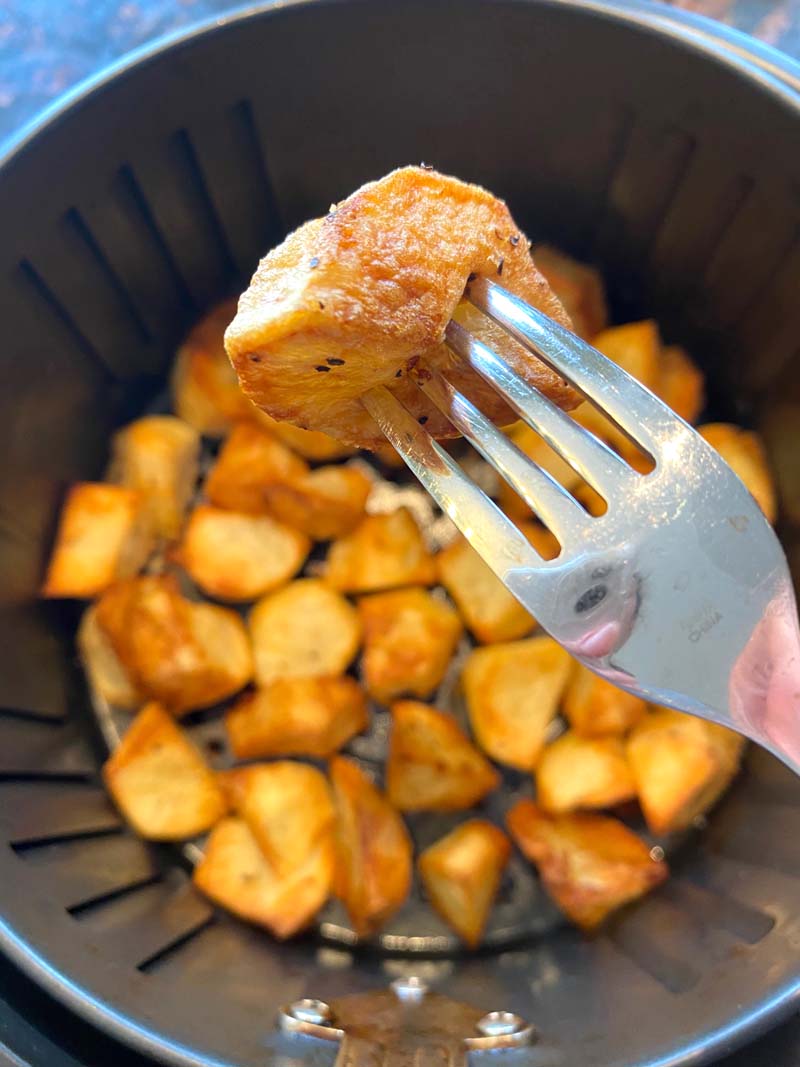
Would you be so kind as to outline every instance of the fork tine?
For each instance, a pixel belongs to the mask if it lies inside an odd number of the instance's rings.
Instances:
[[[362,397],[362,403],[423,485],[494,572],[502,579],[511,569],[539,567],[544,561],[526,538],[489,497],[480,490],[447,453],[385,387],[374,387]]]

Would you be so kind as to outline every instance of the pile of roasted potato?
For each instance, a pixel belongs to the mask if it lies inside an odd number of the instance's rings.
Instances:
[[[416,871],[432,906],[469,947],[479,945],[514,844],[536,868],[547,891],[569,919],[587,931],[667,877],[664,855],[608,809],[636,819],[635,803],[655,836],[684,830],[716,801],[737,772],[743,741],[721,727],[643,702],[613,687],[575,662],[547,636],[459,535],[436,554],[409,510],[371,511],[374,475],[361,458],[326,435],[272,422],[241,395],[221,341],[233,309],[230,303],[215,310],[196,327],[178,353],[172,380],[173,414],[146,415],[116,433],[105,482],[75,485],[67,495],[42,594],[89,600],[78,631],[79,650],[96,698],[132,714],[130,726],[102,772],[109,792],[134,831],[150,841],[178,841],[209,833],[193,877],[197,887],[220,905],[286,939],[308,926],[331,895],[341,900],[359,937],[375,935],[406,901],[415,874],[414,847],[403,815],[420,812],[465,812],[464,822],[416,856]],[[664,346],[652,321],[609,327],[599,274],[548,248],[536,257],[582,334],[668,401],[686,420],[696,421],[703,407],[703,376],[682,349]],[[774,488],[758,437],[734,426],[714,423],[699,429],[747,484],[770,520],[776,516]],[[234,769],[214,771],[180,724],[181,717],[221,705]],[[376,705],[391,709],[391,737],[380,784],[342,749],[367,728]],[[596,514],[604,503],[525,426],[506,431]],[[545,558],[557,556],[559,546],[518,497],[503,487],[498,501]],[[486,797],[522,771],[536,791],[509,808],[503,829],[479,813]],[[468,633],[470,643],[459,682],[467,719],[430,704]],[[644,471],[647,460],[586,405],[573,415]],[[397,457],[387,448],[380,463],[397,467]]]

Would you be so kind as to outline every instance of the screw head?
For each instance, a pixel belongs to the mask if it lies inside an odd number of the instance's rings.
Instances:
[[[487,1037],[499,1037],[512,1036],[521,1032],[526,1029],[526,1023],[521,1017],[513,1013],[505,1011],[493,1011],[486,1015],[476,1023],[476,1028],[481,1035]]]
[[[408,977],[398,978],[391,983],[391,987],[396,996],[402,1001],[406,1003],[419,1003],[424,998],[428,991],[428,986],[423,980],[416,976],[410,976]]]
[[[318,1025],[329,1025],[332,1014],[328,1004],[320,1000],[309,998],[305,998],[290,1004],[289,1013],[296,1021]]]

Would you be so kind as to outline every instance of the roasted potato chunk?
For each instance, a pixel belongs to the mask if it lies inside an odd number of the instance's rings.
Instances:
[[[328,552],[325,577],[330,584],[343,592],[362,593],[415,584],[430,585],[435,581],[435,566],[433,558],[411,513],[404,507],[392,513],[367,515],[350,534],[334,542]]]
[[[439,579],[455,602],[467,626],[479,642],[486,643],[508,641],[526,635],[536,626],[535,621],[464,538],[458,537],[436,557]]]
[[[154,534],[166,540],[174,540],[180,533],[186,512],[197,482],[200,438],[196,430],[187,423],[173,416],[157,415],[138,419],[116,433],[112,445],[112,456],[108,474],[108,480],[139,491]]]
[[[694,423],[702,411],[705,402],[704,389],[704,375],[682,347],[676,346],[665,346],[662,352],[659,382],[654,391],[674,411],[687,422]]]
[[[226,715],[225,722],[233,753],[240,759],[283,756],[303,756],[323,759],[331,756],[368,725],[368,712],[365,694],[355,680],[347,676],[342,677],[282,678],[264,688],[242,696]]]
[[[392,707],[392,730],[386,769],[387,793],[392,804],[401,811],[456,811],[471,807],[499,784],[499,775],[464,733],[452,715],[416,701],[398,701]]]
[[[570,655],[550,637],[541,636],[521,641],[472,650],[465,664],[462,679],[471,727],[478,744],[491,757],[501,763],[526,771],[532,770],[545,742],[549,726],[556,714],[561,696],[570,672]]]
[[[641,719],[647,709],[643,699],[618,688],[575,660],[569,682],[564,693],[563,711],[575,733],[587,737],[595,737],[625,733]]]
[[[141,577],[116,584],[97,603],[97,621],[134,685],[147,696],[160,701],[176,714],[216,703],[241,689],[252,678],[253,662],[246,630],[239,616],[230,610],[213,605],[189,601],[182,596],[174,575]]]
[[[574,332],[589,341],[608,326],[608,314],[603,277],[597,269],[576,260],[551,246],[539,245],[533,250],[534,262],[551,287],[571,319]]]
[[[575,406],[578,398],[568,385],[462,299],[471,275],[502,278],[503,286],[566,326],[569,320],[530,257],[528,242],[522,238],[506,206],[481,188],[421,168],[405,167],[361,188],[324,218],[309,221],[262,260],[226,334],[226,346],[246,395],[276,419],[323,431],[356,446],[372,448],[385,438],[359,399],[373,387],[384,385],[405,402],[435,437],[454,435],[452,425],[409,379],[408,372],[421,358],[430,365],[447,368],[487,415],[502,424],[512,421],[506,404],[472,372],[456,366],[443,343],[445,327],[454,316],[509,361],[520,375],[563,406]]]
[[[719,454],[746,486],[770,523],[774,523],[777,517],[777,502],[774,482],[762,442],[758,434],[726,423],[711,423],[698,427],[698,432]]]
[[[618,737],[585,738],[572,731],[568,731],[545,747],[539,758],[536,769],[537,799],[542,809],[551,813],[562,813],[576,810],[611,807],[634,798],[636,793],[633,775],[626,754],[624,741]]]
[[[462,824],[422,852],[418,861],[418,870],[433,907],[469,947],[475,948],[479,944],[511,852],[510,842],[497,827],[485,820],[473,819]]]
[[[386,703],[404,693],[424,698],[430,696],[441,681],[463,631],[460,618],[452,607],[419,586],[370,595],[361,599],[358,608],[364,629],[363,677],[367,690],[374,699]]]
[[[266,429],[294,452],[311,462],[326,463],[349,457],[355,454],[357,449],[336,439],[328,434],[320,431],[303,429],[289,422],[278,421],[270,417],[267,413],[249,400],[250,415],[261,427]]]
[[[61,512],[58,529],[41,594],[45,598],[91,598],[101,593],[115,581],[132,576],[143,566],[154,546],[145,514],[143,496],[135,490],[101,483],[80,483],[70,487]]]
[[[284,588],[263,598],[251,610],[249,622],[254,652],[256,682],[261,686],[267,686],[280,678],[317,677],[342,673],[357,653],[361,637],[361,626],[357,611],[347,600],[319,579],[306,578],[296,580]]]
[[[253,600],[285,584],[301,569],[310,549],[310,540],[306,535],[266,515],[252,515],[199,504],[192,512],[175,556],[201,590],[215,598],[235,602]]]
[[[650,828],[654,833],[665,834],[686,829],[697,816],[709,810],[726,790],[738,771],[745,740],[733,731],[701,719],[665,708],[659,708],[646,716],[633,731],[628,741],[627,752],[641,807]]]
[[[206,844],[202,860],[194,869],[193,884],[213,901],[242,919],[265,928],[280,940],[293,936],[311,923],[328,893],[330,878],[329,864],[324,860],[320,861],[320,849],[313,850],[304,864],[284,876],[279,875],[264,855],[246,821],[238,817],[229,817],[222,820],[213,830]]]
[[[113,645],[97,620],[97,609],[93,604],[84,613],[77,633],[77,642],[81,660],[92,688],[103,700],[112,705],[130,710],[137,708],[143,703],[144,697],[115,653]]]
[[[335,757],[330,763],[330,774],[337,820],[337,861],[335,892],[346,908],[356,933],[365,938],[376,932],[404,903],[411,887],[412,869],[412,843],[402,818],[389,802],[354,762],[343,757]]]
[[[571,921],[587,932],[595,930],[614,911],[623,905],[640,897],[663,882],[668,876],[667,863],[651,857],[649,846],[622,823],[611,817],[594,813],[577,813],[551,816],[544,813],[531,800],[520,800],[507,815],[508,829],[522,852],[538,869],[543,885],[555,902]]]
[[[150,840],[175,841],[192,837],[209,829],[226,813],[227,802],[215,776],[199,752],[165,709],[155,702],[150,702],[135,717],[117,749],[105,763],[102,774],[106,787],[126,820],[140,836]]]
[[[205,483],[205,493],[209,501],[215,506],[254,515],[265,514],[270,511],[265,494],[270,485],[302,479],[308,472],[308,465],[275,437],[252,424],[238,422],[223,445]]]
[[[277,518],[316,540],[328,540],[345,536],[356,526],[363,517],[372,482],[363,472],[352,467],[340,465],[317,468],[291,482],[270,485],[264,492],[270,512]]]

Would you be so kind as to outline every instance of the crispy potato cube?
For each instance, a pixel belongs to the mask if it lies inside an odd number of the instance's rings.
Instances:
[[[202,756],[167,711],[156,702],[150,702],[138,713],[115,751],[105,763],[102,771],[104,782],[121,813],[139,835],[150,840],[169,841],[186,839],[206,831],[226,813],[227,802],[214,774],[206,764]]]
[[[307,430],[288,422],[277,421],[249,400],[250,417],[255,419],[257,423],[268,430],[276,437],[300,456],[312,462],[325,463],[349,457],[355,454],[356,449],[337,440],[326,433],[315,430]]]
[[[292,481],[269,486],[264,492],[270,511],[274,516],[316,540],[328,540],[345,536],[356,526],[363,517],[372,482],[363,472],[352,467],[339,465],[318,468]]]
[[[225,723],[233,752],[238,759],[284,756],[303,756],[323,759],[331,756],[368,725],[368,712],[365,694],[355,680],[347,676],[339,677],[281,678],[264,688],[242,696],[226,715]]]
[[[510,842],[498,828],[486,820],[472,819],[462,824],[422,852],[418,861],[418,870],[433,907],[469,947],[475,948],[479,944],[511,852]]]
[[[465,664],[462,679],[471,727],[478,744],[492,758],[501,763],[526,771],[532,770],[546,739],[549,725],[554,718],[570,671],[570,655],[550,637],[540,636],[531,639],[472,650]]]
[[[296,580],[284,588],[261,599],[251,610],[249,622],[254,652],[256,682],[261,686],[267,686],[280,678],[317,677],[342,673],[357,653],[361,637],[361,626],[357,611],[347,600],[321,580],[307,578]]]
[[[250,423],[237,423],[223,445],[205,483],[205,493],[209,501],[218,507],[256,515],[270,512],[265,495],[267,487],[275,483],[290,482],[302,478],[308,471],[308,465],[275,437]]]
[[[552,813],[562,813],[585,808],[589,809],[611,807],[634,798],[636,793],[633,775],[627,758],[624,741],[618,737],[584,738],[572,731],[568,731],[543,749],[536,767],[537,799],[543,810]]]
[[[337,820],[337,864],[335,880],[335,892],[346,908],[356,933],[361,937],[366,937],[376,932],[404,903],[411,887],[412,871],[412,842],[402,818],[385,797],[353,761],[337,755],[330,763],[330,774]]]
[[[214,902],[244,920],[265,928],[280,940],[291,937],[309,925],[327,896],[330,883],[330,868],[326,858],[325,846],[313,850],[303,865],[284,876],[280,876],[265,857],[246,821],[238,817],[227,817],[214,828],[206,844],[201,862],[194,869],[193,884]]]
[[[182,596],[174,575],[141,577],[116,584],[97,603],[97,621],[109,640],[116,655],[138,689],[152,698],[160,701],[177,714],[196,708],[209,706],[237,692],[251,679],[253,670],[252,655],[245,626],[237,613],[214,605],[189,601]]]
[[[369,450],[375,457],[378,461],[391,469],[402,470],[405,465],[405,461],[399,453],[389,441],[384,441],[383,443],[377,444]]]
[[[458,537],[436,557],[439,579],[455,602],[467,626],[479,642],[486,643],[508,641],[526,635],[536,626],[535,621],[464,538]]]
[[[699,417],[705,403],[704,388],[704,375],[684,349],[679,346],[667,346],[662,350],[659,383],[654,391],[674,411],[687,422],[692,423]]]
[[[166,540],[178,538],[197,481],[200,440],[198,432],[188,424],[173,416],[157,415],[138,419],[116,433],[112,445],[112,456],[108,473],[108,480],[141,492],[145,509],[155,535]]]
[[[81,660],[92,688],[103,700],[112,705],[130,710],[137,708],[143,703],[144,697],[115,653],[113,645],[97,620],[97,609],[93,604],[83,614],[77,636],[77,642]]]
[[[199,504],[192,512],[176,554],[177,558],[198,586],[208,595],[224,600],[235,602],[252,600],[284,585],[301,569],[310,549],[310,541],[306,535],[266,515],[252,515]]]
[[[725,728],[698,718],[665,708],[659,708],[650,713],[635,727],[628,740],[627,752],[641,807],[650,828],[654,833],[663,834],[687,829],[697,816],[709,810],[728,787],[737,772],[745,742],[741,736]]]
[[[350,534],[332,543],[328,552],[325,576],[327,581],[342,592],[357,593],[371,592],[406,585],[431,585],[435,580],[435,566],[433,558],[411,513],[405,508],[399,508],[396,512],[367,515]]]
[[[386,703],[403,694],[412,694],[422,698],[430,696],[441,681],[463,631],[461,620],[453,608],[421,587],[409,588],[374,594],[361,599],[358,608],[364,630],[363,677],[367,690],[374,699]]]
[[[522,852],[537,868],[545,888],[559,907],[572,922],[587,932],[593,931],[614,911],[623,905],[640,897],[667,879],[668,867],[664,861],[651,858],[649,845],[616,819],[595,813],[575,813],[551,816],[544,813],[531,800],[520,800],[507,815],[508,829]]]
[[[564,694],[563,711],[575,733],[589,738],[613,734],[624,734],[642,718],[647,707],[643,699],[618,688],[575,660],[570,679]]]
[[[550,246],[540,245],[533,250],[534,261],[569,315],[575,334],[589,341],[608,326],[608,312],[602,275],[597,269],[582,263]]]
[[[386,769],[387,793],[392,804],[401,811],[456,811],[472,807],[499,784],[499,775],[461,729],[452,715],[416,701],[397,701],[392,707],[392,729]]]
[[[734,425],[722,423],[711,423],[698,427],[698,432],[719,454],[746,486],[770,523],[774,523],[777,517],[777,503],[775,486],[762,441],[756,432],[744,430]]]

